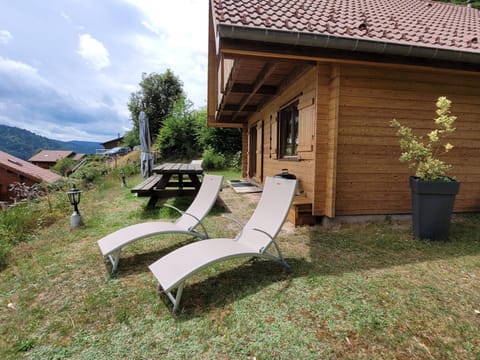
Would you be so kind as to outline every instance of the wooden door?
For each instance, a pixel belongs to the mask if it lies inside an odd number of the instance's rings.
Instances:
[[[256,177],[257,165],[257,129],[256,124],[249,129],[249,157],[248,161],[249,165],[248,170],[248,178],[252,178]]]
[[[264,135],[263,137],[264,131],[264,124],[263,120],[256,123],[256,139],[257,143],[256,148],[256,175],[255,177],[258,182],[263,182],[263,171],[264,139]]]

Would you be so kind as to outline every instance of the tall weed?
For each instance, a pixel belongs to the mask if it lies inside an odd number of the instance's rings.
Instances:
[[[8,209],[0,212],[0,268],[5,266],[8,254],[12,247],[19,243],[29,241],[38,229],[50,225],[59,219],[66,216],[70,207],[63,191],[58,191],[38,199],[19,203]]]

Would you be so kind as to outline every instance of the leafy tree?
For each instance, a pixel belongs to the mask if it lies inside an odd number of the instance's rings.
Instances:
[[[205,126],[204,129],[200,128],[199,140],[203,147],[204,148],[211,148],[214,152],[223,154],[229,156],[231,156],[240,151],[242,147],[241,129],[235,128],[209,128]]]
[[[138,141],[138,128],[139,130],[138,118],[140,111],[144,110],[149,120],[150,134],[154,140],[159,132],[164,120],[169,114],[177,100],[183,96],[183,85],[179,78],[168,68],[163,74],[154,73],[148,74],[142,72],[142,79],[140,83],[140,90],[131,94],[127,105],[131,115],[131,119],[134,125],[132,134],[136,135]]]
[[[192,103],[182,96],[175,104],[171,113],[164,121],[159,133],[156,144],[160,152],[160,156],[165,160],[170,159],[191,159],[199,155],[202,150],[201,145],[198,141],[198,128],[202,115],[192,109]],[[205,120],[203,125],[206,126]]]
[[[139,137],[139,131],[135,124],[133,129],[125,133],[123,140],[122,146],[126,146],[131,148],[132,150],[137,144],[138,146],[140,142]]]
[[[210,149],[217,153],[226,155],[227,157],[232,156],[241,150],[242,146],[242,142],[241,129],[237,128],[210,128],[206,126],[206,119],[207,117],[205,108],[198,111],[199,118],[198,120],[198,139],[204,149]]]

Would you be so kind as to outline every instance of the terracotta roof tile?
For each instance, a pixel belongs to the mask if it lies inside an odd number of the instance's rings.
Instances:
[[[31,163],[15,157],[7,153],[0,151],[0,166],[10,170],[11,171],[24,176],[39,182],[53,182],[61,179],[61,176],[49,170],[44,169]]]
[[[401,44],[469,52],[480,53],[480,10],[463,6],[427,0],[301,0],[297,1],[285,0],[212,0],[215,17],[218,24],[280,30],[285,31],[330,35],[349,38]]]

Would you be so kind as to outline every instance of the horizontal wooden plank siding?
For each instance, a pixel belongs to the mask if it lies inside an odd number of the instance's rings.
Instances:
[[[457,131],[448,139],[455,147],[444,159],[454,165],[451,174],[461,182],[460,191],[456,198],[455,211],[480,211],[480,74],[469,76],[463,73],[456,74],[449,71],[425,71],[362,66],[342,64],[340,70],[340,83],[338,111],[339,115],[336,172],[336,188],[335,211],[336,215],[409,213],[411,209],[408,176],[413,173],[406,164],[401,164],[398,160],[400,154],[399,141],[389,123],[394,117],[403,124],[414,128],[417,135],[423,135],[434,128],[435,102],[439,96],[446,96],[453,102],[452,113],[458,117],[456,124]],[[317,142],[323,141],[317,137]]]

